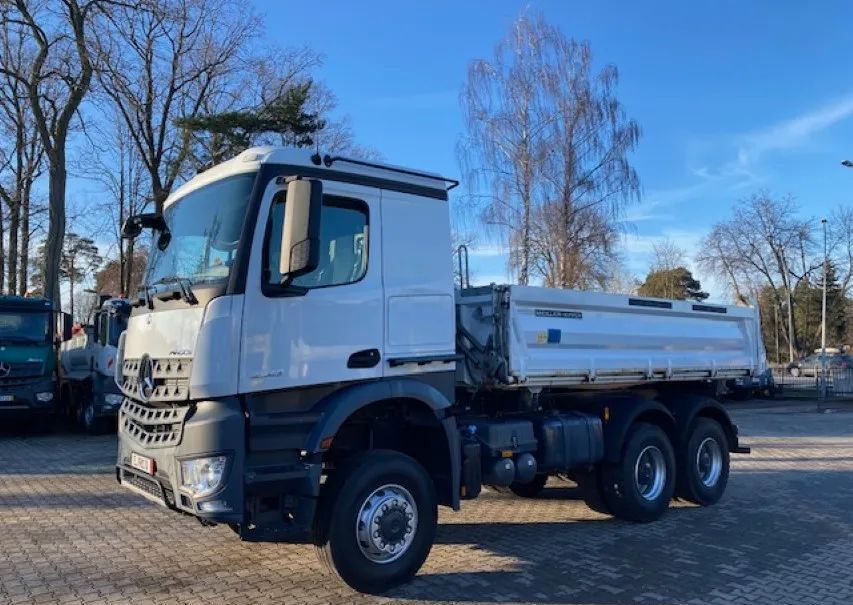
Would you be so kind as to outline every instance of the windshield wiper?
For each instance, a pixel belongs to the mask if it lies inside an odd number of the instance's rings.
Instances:
[[[175,283],[178,285],[181,298],[190,305],[194,305],[198,303],[198,301],[192,289],[192,283],[190,279],[186,277],[175,275],[165,276],[155,281],[152,285]]]

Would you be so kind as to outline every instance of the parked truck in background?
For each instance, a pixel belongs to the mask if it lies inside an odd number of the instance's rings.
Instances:
[[[750,308],[512,285],[455,286],[451,259],[448,191],[456,182],[435,174],[288,149],[254,148],[193,178],[165,201],[163,213],[130,217],[123,231],[127,237],[154,230],[146,277],[119,345],[115,377],[125,397],[120,410],[117,479],[123,486],[175,511],[193,515],[206,524],[225,523],[245,541],[293,540],[309,534],[324,564],[359,591],[381,592],[412,577],[427,557],[435,536],[438,504],[455,510],[489,484],[511,490],[520,497],[537,497],[550,475],[567,475],[577,482],[588,505],[601,512],[641,523],[660,518],[675,495],[705,506],[717,502],[727,487],[730,452],[746,452],[725,409],[712,397],[718,382],[761,374],[766,368],[756,312]]]
[[[13,418],[28,422],[39,428],[44,428],[54,419],[58,399],[56,390],[57,374],[57,354],[59,342],[70,337],[71,321],[67,314],[58,314],[53,310],[51,301],[38,297],[0,296],[0,416],[5,422]]]
[[[96,433],[113,424],[124,397],[114,379],[117,348],[120,335],[126,328],[131,308],[129,300],[101,295],[99,305],[83,328],[61,347],[59,389],[65,417],[73,424],[89,433]]]

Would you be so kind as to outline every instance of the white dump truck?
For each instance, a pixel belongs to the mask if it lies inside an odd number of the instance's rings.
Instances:
[[[96,433],[113,425],[124,396],[114,380],[116,355],[119,337],[126,328],[131,308],[129,300],[107,296],[100,296],[98,306],[79,332],[61,346],[58,388],[60,396],[60,411],[70,423],[89,433]]]
[[[733,306],[509,285],[472,286],[454,281],[447,193],[457,182],[439,175],[357,160],[278,148],[254,148],[193,178],[169,197],[162,213],[130,217],[123,230],[127,238],[154,230],[146,276],[119,347],[115,378],[125,398],[120,409],[117,479],[123,486],[163,506],[210,524],[227,524],[245,541],[311,540],[328,568],[357,590],[378,593],[413,577],[427,557],[435,536],[438,504],[455,510],[488,486],[535,498],[552,475],[577,481],[586,503],[597,511],[641,523],[660,518],[675,495],[705,506],[719,501],[727,485],[730,453],[744,453],[735,425],[713,395],[722,381],[763,373],[766,363],[755,309]]]

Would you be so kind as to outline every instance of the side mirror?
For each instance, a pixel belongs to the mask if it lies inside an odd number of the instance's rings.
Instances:
[[[139,236],[144,228],[150,228],[159,230],[164,233],[168,231],[164,218],[161,214],[153,213],[146,213],[144,214],[134,215],[126,219],[122,227],[122,238],[127,239],[133,239]]]
[[[71,339],[72,335],[73,322],[72,318],[70,314],[63,311],[60,316],[61,326],[61,340],[65,342]]]
[[[322,201],[322,182],[317,180],[294,178],[288,182],[283,220],[279,272],[284,280],[291,279],[310,272],[318,266],[320,249],[319,242],[320,216]]]

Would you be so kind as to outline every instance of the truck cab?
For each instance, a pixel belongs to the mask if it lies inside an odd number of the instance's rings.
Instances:
[[[53,309],[51,301],[37,297],[1,296],[0,301],[0,418],[20,418],[43,427],[53,418],[57,403],[56,377],[57,361],[57,347],[63,338],[70,337],[70,318],[65,314],[58,315]]]

